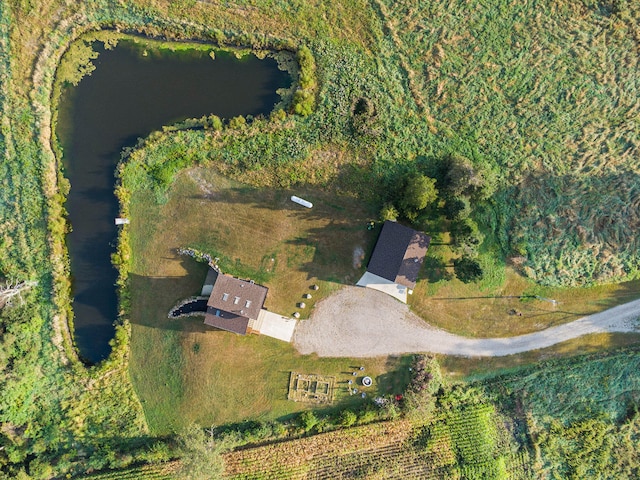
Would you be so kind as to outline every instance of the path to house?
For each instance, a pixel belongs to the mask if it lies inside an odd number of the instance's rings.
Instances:
[[[369,357],[416,352],[427,352],[463,356],[503,356],[543,348],[590,333],[639,331],[640,300],[633,301],[599,313],[562,325],[526,335],[504,338],[472,339],[452,334],[431,326],[410,311],[408,306],[383,293],[366,288],[347,286],[318,304],[311,318],[300,322],[294,333],[293,344],[303,354],[317,353],[320,357]]]

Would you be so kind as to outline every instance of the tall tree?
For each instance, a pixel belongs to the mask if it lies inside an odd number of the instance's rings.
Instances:
[[[457,155],[450,155],[445,159],[446,171],[444,178],[444,185],[449,196],[457,197],[462,196],[478,199],[487,199],[495,190],[493,174],[486,168],[473,164],[470,160],[465,157]]]
[[[182,467],[179,473],[179,478],[186,480],[207,480],[221,478],[224,471],[224,462],[221,453],[221,446],[215,443],[214,438],[207,438],[203,429],[193,423],[181,433],[178,438],[178,442],[181,453],[181,461]]]
[[[451,222],[450,232],[453,246],[460,248],[475,251],[482,242],[483,236],[481,232],[479,231],[478,226],[471,218],[465,218],[460,220],[456,220]]]

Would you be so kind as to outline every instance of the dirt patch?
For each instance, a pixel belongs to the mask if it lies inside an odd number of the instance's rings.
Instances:
[[[364,260],[365,254],[364,249],[360,246],[358,246],[354,249],[353,254],[353,268],[356,269],[360,268],[362,265],[362,261]]]
[[[188,171],[188,175],[198,187],[203,194],[203,199],[209,199],[214,198],[215,194],[215,187],[205,179],[201,176],[201,170],[196,168]]]

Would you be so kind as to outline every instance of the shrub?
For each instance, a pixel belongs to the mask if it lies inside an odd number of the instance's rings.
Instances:
[[[207,124],[208,123],[209,127],[215,131],[222,131],[223,127],[223,124],[221,118],[216,115],[209,115]]]
[[[487,177],[492,177],[489,173],[482,170],[468,159],[462,156],[456,155],[449,155],[445,160],[446,173],[444,177],[444,182],[446,190],[455,196],[464,196],[478,198],[487,198],[495,191],[494,182],[487,181]]]
[[[466,219],[457,220],[451,223],[450,232],[453,246],[463,250],[467,253],[475,252],[478,246],[482,243],[483,237],[478,228],[478,225],[470,218],[464,218]]]
[[[431,355],[424,355],[420,354],[415,356],[411,364],[412,378],[407,390],[418,393],[423,392],[433,395],[438,392],[442,385],[442,374],[438,363],[435,357]]]
[[[309,48],[303,45],[298,51],[297,57],[300,68],[299,77],[299,87],[294,94],[293,103],[293,110],[297,115],[306,116],[312,113],[315,105],[315,93],[317,86],[315,78],[315,72],[316,68],[314,58]]]
[[[345,427],[349,427],[356,423],[357,419],[357,415],[353,412],[350,410],[343,410],[340,414],[339,418],[339,422],[341,426]]]
[[[239,116],[233,117],[233,118],[229,120],[229,127],[233,129],[242,130],[246,127],[247,123],[246,119],[242,116],[241,115]]]
[[[378,418],[378,412],[370,408],[365,408],[359,412],[358,417],[358,424],[367,424],[376,421]]]
[[[182,478],[193,480],[201,480],[220,477],[224,470],[224,464],[220,448],[207,439],[203,430],[196,425],[190,425],[178,436],[178,442],[181,454],[181,469],[180,474]]]
[[[48,479],[53,477],[54,472],[53,468],[49,463],[44,460],[38,459],[33,459],[29,464],[29,472],[30,476],[34,479]]]
[[[285,120],[287,116],[286,112],[282,109],[279,108],[271,112],[270,117],[271,121],[281,121]]]
[[[462,220],[468,218],[470,214],[471,210],[470,203],[466,198],[462,197],[457,197],[449,196],[445,201],[443,211],[446,218],[450,220]]]
[[[409,417],[416,417],[423,420],[431,414],[435,406],[436,396],[442,385],[442,374],[438,363],[434,356],[428,355],[416,355],[411,363],[412,378],[406,390],[404,398],[404,408]]]
[[[301,116],[306,116],[310,115],[313,111],[314,98],[312,93],[306,90],[298,89],[294,94],[294,112]]]
[[[172,453],[169,447],[166,442],[160,441],[156,441],[142,453],[141,453],[139,458],[149,463],[161,463],[170,460]]]
[[[393,204],[389,203],[385,203],[380,212],[380,220],[383,222],[388,220],[392,221],[396,221],[399,216],[399,212]]]
[[[300,426],[307,434],[318,424],[318,419],[312,411],[306,411],[301,414],[299,418]]]
[[[355,101],[351,110],[351,122],[354,133],[361,135],[376,135],[380,133],[379,120],[375,106],[371,100],[361,97]]]
[[[437,200],[438,192],[435,186],[436,180],[418,173],[410,173],[405,178],[404,185],[399,199],[398,204],[403,215],[411,221],[415,221],[419,214],[429,205]]]

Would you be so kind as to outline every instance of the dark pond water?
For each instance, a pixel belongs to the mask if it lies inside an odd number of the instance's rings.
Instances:
[[[73,230],[67,240],[71,261],[75,340],[82,358],[89,363],[96,363],[108,356],[110,351],[109,341],[113,338],[117,307],[115,284],[117,273],[111,263],[117,232],[114,220],[118,213],[118,205],[114,193],[114,171],[123,147],[133,145],[138,137],[143,137],[163,126],[185,119],[212,114],[225,118],[241,115],[268,113],[279,100],[276,90],[290,85],[291,79],[288,74],[279,70],[274,59],[261,60],[251,55],[239,60],[229,54],[217,52],[215,61],[205,52],[193,49],[185,51],[150,50],[143,56],[143,48],[130,41],[121,41],[115,49],[104,51],[98,42],[96,49],[100,54],[94,62],[96,69],[76,86],[68,88],[61,97],[57,132],[64,149],[65,174],[72,184],[66,205]]]
[[[208,299],[197,299],[185,304],[179,308],[171,311],[170,314],[172,317],[177,318],[182,315],[190,313],[198,312],[203,314],[207,311],[207,307]]]

